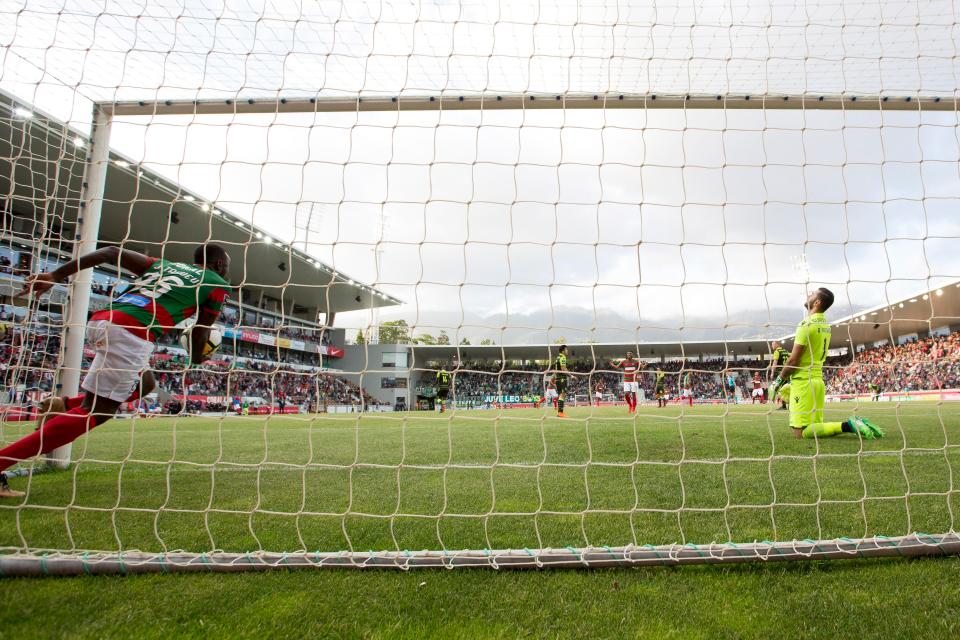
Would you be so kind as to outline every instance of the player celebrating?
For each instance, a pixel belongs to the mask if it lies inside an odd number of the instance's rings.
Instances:
[[[773,350],[772,355],[771,374],[771,378],[774,378],[778,368],[783,366],[789,358],[789,352],[783,348],[779,340],[772,343]],[[789,382],[781,387],[778,397],[770,396],[771,401],[777,401],[780,405],[780,410],[786,410],[789,397],[790,387]]]
[[[753,386],[751,398],[751,404],[755,404],[758,400],[761,404],[765,403],[763,383],[759,372],[754,372],[752,379],[752,384]]]
[[[617,361],[611,361],[611,366],[623,370],[623,391],[625,399],[628,405],[628,413],[635,413],[637,405],[637,394],[638,390],[637,373],[642,366],[640,361],[636,360],[632,351],[628,351],[625,359]]]
[[[98,250],[66,263],[52,272],[29,277],[21,295],[31,292],[41,295],[78,272],[102,264],[116,264],[139,277],[128,290],[105,309],[93,314],[87,324],[86,335],[96,354],[81,385],[86,393],[67,400],[69,411],[45,421],[41,428],[0,450],[0,497],[15,497],[23,493],[10,491],[3,471],[18,462],[46,453],[71,442],[95,427],[109,420],[129,397],[143,370],[147,367],[156,340],[196,313],[199,317],[192,330],[191,363],[202,364],[210,328],[219,316],[230,287],[227,280],[231,258],[221,246],[207,243],[196,248],[193,265],[153,258],[113,246]]]
[[[665,387],[665,375],[659,368],[656,372],[655,385],[654,394],[658,403],[658,408],[667,407],[667,401]]]
[[[809,296],[805,306],[810,314],[797,327],[793,350],[780,375],[774,381],[769,390],[771,397],[776,397],[779,388],[789,380],[791,385],[790,404],[790,424],[797,438],[831,437],[842,433],[856,433],[866,440],[884,436],[880,428],[865,418],[854,416],[843,422],[823,423],[825,392],[822,370],[830,344],[831,328],[823,313],[833,304],[834,294],[826,288],[819,288]]]
[[[451,378],[451,374],[447,370],[445,365],[442,364],[436,375],[437,393],[437,398],[440,409],[440,413],[444,413],[446,400],[449,393]]]
[[[567,345],[560,345],[558,354],[553,363],[553,383],[555,387],[557,395],[557,418],[565,418],[564,405],[566,396],[567,378],[567,358],[566,353],[567,349]]]

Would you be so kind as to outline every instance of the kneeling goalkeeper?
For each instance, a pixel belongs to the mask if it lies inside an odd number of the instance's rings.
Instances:
[[[829,348],[831,336],[831,328],[824,314],[834,302],[834,294],[826,288],[820,288],[811,294],[804,305],[809,315],[798,324],[793,349],[779,376],[773,381],[768,391],[770,399],[776,399],[778,392],[783,385],[790,383],[789,414],[790,424],[797,438],[818,438],[834,436],[843,433],[856,433],[865,439],[879,438],[884,435],[880,428],[865,418],[854,416],[843,422],[823,423],[823,410],[825,402],[825,388],[822,370]]]
[[[130,399],[140,381],[141,374],[148,366],[156,338],[175,330],[176,325],[198,313],[198,319],[192,331],[191,362],[199,365],[205,358],[204,350],[211,327],[219,316],[230,287],[227,280],[231,260],[225,250],[217,244],[206,244],[196,248],[193,265],[152,258],[136,252],[113,247],[103,248],[66,263],[50,273],[41,273],[29,278],[22,293],[41,295],[79,271],[102,264],[116,264],[138,277],[128,290],[105,309],[92,315],[86,327],[86,338],[95,351],[95,357],[81,385],[85,393],[65,400],[66,413],[44,420],[39,429],[0,450],[0,497],[20,497],[22,492],[11,490],[3,471],[18,462],[46,453],[71,442],[114,416],[121,405]]]

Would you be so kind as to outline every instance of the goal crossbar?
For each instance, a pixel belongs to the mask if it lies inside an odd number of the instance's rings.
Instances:
[[[153,553],[25,554],[19,553],[0,556],[0,576],[215,572],[222,573],[284,569],[317,569],[324,568],[357,569],[485,568],[492,569],[589,568],[782,561],[934,556],[960,553],[960,533],[932,535],[917,533],[908,536],[778,542],[730,543],[642,546],[506,550],[344,552],[242,553],[187,553],[183,552]]]
[[[956,111],[960,105],[960,96],[906,96],[798,94],[793,95],[701,94],[532,94],[451,94],[363,97],[234,98],[213,100],[167,100],[100,102],[96,107],[108,115],[127,116],[305,113],[318,112],[474,110],[566,109],[743,109],[897,111]]]

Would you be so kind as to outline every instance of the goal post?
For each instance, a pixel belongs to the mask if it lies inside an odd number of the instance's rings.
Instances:
[[[93,112],[92,136],[87,152],[81,197],[77,219],[72,258],[76,259],[97,249],[100,232],[101,213],[110,158],[110,134],[112,117],[103,110],[95,106]],[[66,316],[63,328],[62,364],[57,373],[58,378],[54,387],[55,394],[61,396],[76,396],[80,390],[80,379],[83,368],[83,355],[87,320],[90,304],[92,278],[91,270],[84,270],[76,274],[68,285],[69,291],[66,302]],[[54,449],[48,456],[49,464],[65,470],[71,462],[72,443]]]

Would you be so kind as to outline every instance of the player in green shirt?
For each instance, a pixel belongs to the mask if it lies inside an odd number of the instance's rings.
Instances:
[[[562,418],[566,417],[564,411],[567,383],[567,345],[561,345],[557,356],[553,362],[553,382],[555,386],[557,394],[557,417]]]
[[[790,353],[785,349],[779,341],[772,342],[772,351],[771,378],[775,378],[778,370],[782,368],[789,358]],[[786,383],[779,389],[779,396],[772,394],[768,394],[771,402],[779,401],[780,406],[779,409],[786,410],[789,399],[790,388],[790,384]]]
[[[71,442],[112,417],[140,383],[142,371],[148,368],[156,337],[176,330],[175,325],[197,313],[197,321],[191,331],[192,345],[191,362],[196,365],[203,362],[211,327],[218,318],[228,291],[229,256],[220,245],[208,244],[197,247],[192,265],[153,258],[114,246],[106,247],[67,262],[52,272],[37,274],[28,278],[21,295],[34,294],[41,295],[80,271],[103,264],[115,265],[138,277],[126,292],[104,309],[93,314],[87,324],[85,337],[96,354],[81,385],[85,393],[66,399],[68,411],[44,421],[41,428],[0,450],[0,497],[17,497],[23,493],[10,490],[3,471],[18,462],[46,453]]]
[[[445,407],[446,399],[449,393],[451,378],[451,374],[447,370],[445,365],[441,365],[440,369],[436,372],[437,398],[440,408],[440,413],[445,412]]]
[[[871,397],[872,401],[879,401],[881,396],[881,387],[877,384],[872,382],[867,385],[871,393]]]
[[[658,369],[656,373],[654,394],[658,403],[658,407],[666,407],[667,405],[665,386],[665,373]]]
[[[790,397],[790,425],[798,438],[830,437],[844,432],[855,433],[865,439],[875,439],[884,435],[880,428],[865,418],[854,416],[843,422],[823,423],[823,412],[825,400],[825,389],[822,370],[830,346],[831,328],[823,313],[833,304],[834,294],[826,288],[821,288],[810,294],[805,305],[809,315],[797,326],[793,350],[779,375],[770,386],[770,397],[776,397],[778,391],[788,380],[791,386]]]

